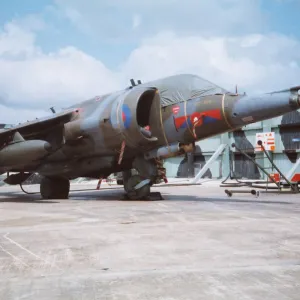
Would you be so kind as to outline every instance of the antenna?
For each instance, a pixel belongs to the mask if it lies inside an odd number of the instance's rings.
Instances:
[[[53,111],[51,112],[55,114],[56,112],[53,106],[52,108],[51,106],[50,110]]]
[[[130,79],[131,84],[132,86],[136,86],[136,84],[134,80],[135,79]]]

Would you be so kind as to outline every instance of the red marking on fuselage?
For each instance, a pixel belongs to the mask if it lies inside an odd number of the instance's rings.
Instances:
[[[175,115],[177,115],[179,113],[180,109],[181,108],[177,105],[173,107],[172,110]]]
[[[190,119],[193,126],[201,126],[203,123],[203,117],[207,114],[203,113],[196,112],[194,113],[190,116]]]
[[[82,116],[84,112],[84,108],[80,107],[78,108],[76,108],[73,113],[74,113],[73,116],[73,117],[77,119],[82,117]]]
[[[222,119],[222,115],[220,110],[218,109],[214,109],[216,110],[212,110],[201,112],[195,112],[190,115],[177,117],[174,117],[174,120],[175,126],[177,130],[180,128],[184,129],[188,127],[189,126],[194,127],[190,129],[194,130],[195,126],[196,127],[202,126],[204,122],[204,118],[207,117],[212,118],[210,119],[220,120]]]
[[[187,124],[186,123],[189,117],[190,116],[182,116],[180,117],[174,118],[175,124],[176,129],[178,129],[182,127],[182,128],[186,128],[187,126]]]
[[[210,110],[203,113],[205,113],[207,117],[209,117],[219,120],[223,119],[222,118],[221,110],[220,109],[216,109],[214,110]]]

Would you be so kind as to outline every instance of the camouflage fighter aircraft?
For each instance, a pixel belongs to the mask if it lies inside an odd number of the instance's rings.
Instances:
[[[0,174],[7,173],[6,184],[20,184],[32,174],[37,173],[41,175],[40,192],[43,199],[64,199],[69,197],[70,180],[80,177],[95,178],[104,178],[115,172],[123,172],[124,188],[129,199],[143,199],[149,195],[151,186],[165,178],[165,171],[162,167],[162,159],[173,156],[180,155],[195,149],[195,142],[209,137],[240,128],[248,124],[278,116],[296,110],[300,107],[299,87],[255,96],[250,96],[231,93],[220,87],[195,75],[180,74],[145,83],[131,81],[131,86],[123,90],[94,98],[75,105],[61,112],[52,114],[48,117],[21,124],[0,131]],[[138,174],[130,175],[133,168]]]

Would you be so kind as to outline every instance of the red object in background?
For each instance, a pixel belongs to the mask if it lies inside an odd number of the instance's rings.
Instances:
[[[300,182],[300,174],[299,173],[295,173],[297,174],[294,174],[293,178],[290,180],[293,182]]]
[[[277,182],[281,181],[280,180],[280,175],[277,173],[273,173],[275,174],[270,174],[270,178],[271,177]]]

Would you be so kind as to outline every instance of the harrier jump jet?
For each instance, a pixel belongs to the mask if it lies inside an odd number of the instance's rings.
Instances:
[[[124,188],[129,199],[142,199],[149,195],[151,185],[162,180],[164,173],[162,166],[162,159],[194,150],[196,141],[240,128],[248,124],[278,116],[300,108],[299,87],[263,94],[259,96],[250,96],[233,93],[195,75],[180,74],[145,83],[131,81],[131,86],[123,90],[97,97],[77,104],[61,112],[52,114],[48,117],[21,124],[12,128],[0,130],[0,174],[8,173],[6,184],[20,184],[32,174],[37,173],[41,175],[40,192],[43,199],[69,198],[70,180],[80,177],[95,178],[104,178],[115,172],[123,172]],[[133,168],[139,173],[130,175]],[[13,175],[8,172],[18,173]]]

